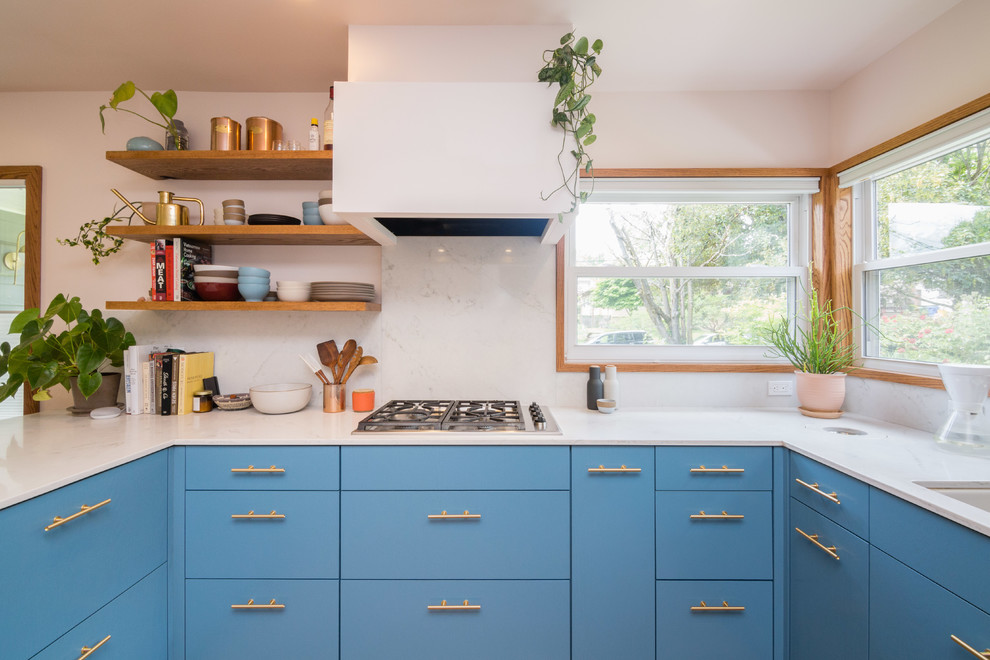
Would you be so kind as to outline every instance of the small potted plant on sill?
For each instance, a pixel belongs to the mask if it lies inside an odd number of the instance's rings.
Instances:
[[[115,317],[104,318],[100,310],[84,311],[78,297],[67,298],[62,293],[52,300],[43,316],[38,308],[28,309],[15,316],[8,333],[20,335],[20,343],[12,348],[8,342],[0,343],[0,378],[6,377],[6,381],[0,384],[0,402],[12,396],[26,383],[34,390],[33,399],[40,401],[51,399],[50,388],[60,384],[73,394],[74,402],[73,412],[116,405],[121,373],[100,373],[105,366],[123,367],[123,352],[135,343],[135,339]],[[65,323],[65,328],[57,333],[52,329],[57,317]]]
[[[852,312],[847,308],[833,309],[831,300],[820,301],[816,290],[812,288],[809,298],[807,317],[797,316],[794,331],[789,319],[783,317],[771,320],[765,330],[763,338],[771,347],[766,357],[785,358],[795,367],[797,396],[800,404],[799,411],[806,416],[829,418],[839,417],[842,413],[840,409],[845,397],[846,372],[855,368],[856,348],[852,341],[853,328],[842,328],[837,315],[841,312]]]

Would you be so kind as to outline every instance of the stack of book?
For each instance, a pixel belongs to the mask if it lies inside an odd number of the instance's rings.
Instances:
[[[186,239],[174,238],[172,239],[157,239],[151,243],[151,270],[152,274],[151,299],[155,301],[168,301],[201,300],[195,291],[193,264],[211,264],[213,260],[213,250],[211,245]]]
[[[156,345],[135,345],[126,350],[124,362],[125,397],[125,409],[128,414],[182,415],[192,412],[193,394],[203,388],[203,380],[214,376],[214,352],[188,352]]]

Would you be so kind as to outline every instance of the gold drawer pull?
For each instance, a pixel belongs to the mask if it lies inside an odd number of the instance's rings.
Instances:
[[[804,487],[808,488],[829,500],[839,505],[841,501],[837,498],[837,494],[834,490],[832,493],[826,493],[819,488],[819,484],[817,482],[813,484],[809,484],[801,480],[796,478],[795,481]]]
[[[285,604],[280,604],[276,603],[276,599],[272,598],[267,604],[255,604],[254,599],[250,599],[246,604],[232,604],[231,609],[261,609],[265,610],[278,609],[285,609]]]
[[[446,509],[439,514],[428,514],[428,519],[437,520],[467,520],[480,519],[482,514],[470,514],[468,510],[466,510],[461,514],[448,514]]]
[[[735,473],[744,473],[745,469],[743,468],[728,468],[725,464],[719,468],[708,468],[704,465],[701,465],[697,468],[690,468],[690,473],[726,474]]]
[[[287,518],[284,514],[277,514],[275,510],[273,510],[268,514],[255,514],[253,509],[246,514],[232,514],[230,518],[235,519],[267,520]]]
[[[107,636],[94,646],[92,647],[81,647],[80,651],[82,654],[78,660],[83,660],[91,655],[95,651],[106,643],[111,637],[111,635],[107,635]]]
[[[728,605],[727,601],[723,601],[721,606],[708,606],[705,601],[700,601],[700,605],[690,607],[691,611],[696,612],[740,612],[745,611],[745,606],[732,606]]]
[[[480,605],[471,605],[468,600],[464,600],[462,605],[447,605],[447,600],[442,600],[440,605],[428,605],[426,609],[436,611],[480,611],[481,607]]]
[[[284,473],[287,471],[283,468],[278,468],[274,465],[272,465],[268,468],[255,468],[254,465],[250,465],[246,468],[231,468],[232,473],[268,474],[279,473]]]
[[[53,523],[45,527],[43,531],[48,531],[86,514],[111,502],[110,498],[107,499],[92,506],[82,505],[80,511],[67,517],[63,518],[59,516],[54,516]]]
[[[637,473],[641,472],[641,468],[629,468],[625,465],[622,465],[618,468],[605,468],[604,465],[600,465],[596,468],[588,468],[588,473]]]
[[[950,638],[971,654],[984,660],[990,659],[990,648],[986,649],[982,652],[980,652],[953,634]]]
[[[819,534],[810,535],[795,527],[796,531],[822,550],[838,561],[840,558],[836,551],[835,545],[827,547],[822,544],[819,540]]]
[[[723,510],[720,514],[707,514],[702,510],[697,514],[693,514],[689,517],[692,519],[707,520],[739,520],[744,519],[744,514],[727,514],[727,512]]]

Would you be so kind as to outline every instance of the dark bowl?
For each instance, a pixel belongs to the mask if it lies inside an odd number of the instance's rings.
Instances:
[[[239,296],[237,282],[225,283],[203,282],[195,282],[196,293],[204,300],[209,301],[231,301],[236,300]]]

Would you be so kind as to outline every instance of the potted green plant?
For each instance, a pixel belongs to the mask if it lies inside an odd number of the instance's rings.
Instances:
[[[567,33],[561,38],[559,47],[544,51],[544,65],[538,73],[538,80],[552,86],[555,82],[559,87],[552,110],[551,125],[562,128],[562,145],[557,157],[563,179],[562,184],[548,194],[542,196],[544,201],[561,189],[566,190],[572,198],[571,212],[575,210],[579,201],[584,201],[590,192],[580,192],[580,174],[582,167],[590,176],[592,187],[594,183],[592,160],[583,148],[595,142],[597,138],[594,132],[595,116],[587,109],[592,96],[587,91],[603,71],[596,58],[602,52],[603,42],[598,38],[591,45],[586,37],[575,38],[573,33]],[[568,145],[572,145],[569,152],[575,161],[573,169],[566,167],[563,159],[568,151]]]
[[[164,92],[155,92],[149,96],[146,92],[136,87],[132,81],[124,82],[114,91],[108,104],[100,105],[100,118],[102,130],[105,134],[105,122],[104,111],[108,109],[133,114],[155,125],[165,129],[172,137],[177,150],[184,148],[179,131],[174,122],[174,117],[177,110],[177,94],[171,89]],[[118,106],[134,97],[137,92],[146,98],[158,112],[162,119],[161,123],[130,109]]]
[[[75,407],[81,410],[116,404],[121,373],[104,374],[100,370],[107,366],[122,367],[124,350],[135,344],[135,338],[116,317],[104,318],[100,310],[84,311],[78,297],[67,298],[60,293],[51,302],[42,316],[39,308],[26,309],[15,317],[8,332],[20,335],[20,342],[12,348],[8,342],[0,343],[0,378],[6,377],[6,381],[0,384],[0,402],[12,396],[26,383],[34,390],[33,399],[40,401],[51,399],[50,388],[60,384],[73,394]],[[57,318],[64,322],[65,328],[58,332],[53,329]]]
[[[783,317],[772,319],[765,329],[763,338],[771,347],[766,357],[785,358],[796,368],[796,394],[801,404],[799,410],[804,414],[815,417],[837,417],[841,415],[840,408],[844,400],[846,372],[855,368],[856,348],[853,342],[853,329],[842,327],[838,314],[852,311],[845,307],[834,309],[831,300],[820,301],[817,292],[813,287],[809,296],[807,316],[795,316],[794,323]]]
[[[92,254],[92,260],[94,264],[99,265],[101,259],[117,252],[122,248],[124,242],[122,238],[109,235],[105,230],[108,224],[115,221],[122,221],[126,218],[129,224],[134,215],[133,211],[126,215],[128,209],[125,205],[115,210],[112,215],[98,220],[92,220],[81,225],[76,238],[56,238],[57,243],[67,246],[81,246],[90,250]]]

